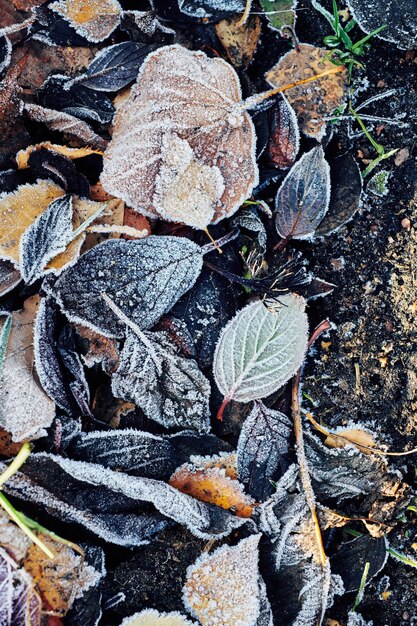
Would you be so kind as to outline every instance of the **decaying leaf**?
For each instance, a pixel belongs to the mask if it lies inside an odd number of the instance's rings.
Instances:
[[[267,149],[269,159],[273,166],[282,169],[287,169],[293,165],[299,150],[300,138],[297,119],[294,110],[285,97],[283,96],[272,109],[271,118],[271,129]]]
[[[292,377],[303,361],[306,349],[308,324],[304,299],[293,294],[283,295],[270,309],[259,300],[248,305],[239,312],[224,329],[218,341],[214,358],[213,370],[217,386],[227,400],[233,399],[240,402],[245,402],[266,397],[281,387]]]
[[[260,0],[260,4],[267,16],[268,21],[271,28],[279,30],[281,33],[287,27],[294,28],[296,20],[296,9],[298,0]]]
[[[142,330],[150,328],[193,285],[201,270],[203,258],[201,248],[188,239],[168,236],[151,236],[145,239],[132,241],[112,240],[100,244],[82,256],[75,265],[61,274],[53,289],[54,294],[63,311],[71,321],[84,325],[99,333],[112,337],[122,337],[125,333],[125,324],[118,319],[101,297],[101,293],[106,293],[128,318],[137,323]]]
[[[6,294],[14,288],[21,280],[21,275],[18,269],[15,268],[12,262],[3,260],[0,260],[0,297]]]
[[[178,45],[162,47],[149,55],[140,69],[138,80],[127,100],[116,113],[113,137],[107,149],[101,181],[105,190],[123,200],[138,211],[151,217],[161,217],[168,221],[181,222],[197,228],[204,228],[211,222],[217,222],[236,211],[258,181],[258,172],[254,157],[255,137],[253,125],[247,113],[239,109],[241,94],[238,78],[231,66],[218,58],[211,59],[202,52],[190,51]],[[131,140],[126,142],[127,133]]]
[[[90,433],[82,433],[76,438],[72,447],[72,456],[82,461],[97,463],[114,470],[123,471],[138,476],[168,480],[177,467],[189,461],[191,456],[195,454],[207,456],[229,450],[229,446],[215,435],[207,434],[200,434],[195,431],[183,431],[170,435],[156,435],[143,431],[131,429],[119,429],[106,432],[95,431]]]
[[[7,348],[2,380],[0,384],[0,420],[1,426],[11,433],[14,441],[21,441],[25,439],[34,439],[46,434],[45,428],[49,427],[55,415],[55,405],[45,393],[39,383],[34,364],[33,327],[40,299],[37,294],[25,301],[23,310],[13,313],[13,320]]]
[[[216,34],[226,51],[228,58],[235,67],[248,66],[253,56],[257,46],[261,31],[261,22],[259,16],[253,15],[243,24],[240,23],[240,16],[236,16],[229,19],[222,20],[215,25]]]
[[[143,410],[147,417],[156,421],[167,428],[193,428],[206,433],[210,427],[209,418],[210,414],[209,407],[210,383],[198,368],[196,361],[182,357],[176,353],[175,347],[171,344],[164,333],[146,333],[129,331],[121,354],[119,367],[112,377],[112,391],[115,396],[133,402]]]
[[[162,613],[153,609],[147,609],[124,619],[120,625],[121,626],[192,626],[196,622],[192,622],[178,612]]]
[[[212,459],[201,458],[200,463],[194,456],[191,464],[185,464],[178,468],[170,478],[169,483],[178,490],[194,497],[199,500],[210,503],[233,512],[240,517],[251,517],[256,502],[245,493],[242,485],[236,480],[229,477],[226,470],[221,467],[222,456]]]
[[[286,91],[286,97],[295,110],[299,122],[300,130],[309,137],[320,139],[325,133],[326,123],[324,119],[343,103],[344,97],[344,83],[347,72],[343,71],[325,76],[318,81],[295,87]],[[276,65],[266,73],[266,78],[273,87],[281,87],[312,76],[324,71],[334,69],[334,65],[326,58],[329,50],[302,43],[282,57]]]
[[[49,142],[43,142],[38,144],[30,146],[18,152],[16,156],[16,161],[19,169],[24,169],[29,167],[28,163],[30,155],[36,150],[43,148],[57,152],[71,159],[78,159],[93,154],[97,154],[102,155],[101,151],[85,147],[83,148],[74,148],[63,145],[54,144]]]
[[[40,626],[41,620],[41,602],[39,597],[34,588],[34,583],[31,577],[27,574],[23,568],[19,568],[13,559],[8,555],[6,551],[0,548],[0,623],[5,626],[13,625],[20,626]]]
[[[304,154],[288,173],[277,193],[275,201],[275,222],[277,231],[283,239],[301,239],[311,237],[326,213],[328,209],[330,198],[330,170],[321,145]]]
[[[120,22],[121,7],[117,0],[60,0],[50,4],[49,8],[64,17],[75,30],[78,33],[93,43],[100,42],[108,38]]]
[[[103,574],[97,571],[91,566],[84,562],[83,557],[68,546],[53,540],[46,536],[42,536],[42,540],[55,555],[52,561],[36,544],[32,544],[29,548],[24,561],[24,568],[36,581],[37,587],[43,600],[51,610],[55,611],[64,616],[72,605],[75,599],[79,597],[92,586],[96,584]]]
[[[184,604],[194,617],[198,619],[203,626],[253,626],[258,618],[260,610],[260,597],[258,565],[258,545],[261,535],[253,535],[242,540],[235,546],[224,545],[211,554],[203,553],[194,565],[190,566],[187,571],[187,578],[184,588]]]
[[[291,422],[283,413],[267,408],[262,402],[256,401],[251,412],[243,424],[240,434],[237,447],[237,467],[239,479],[249,493],[258,500],[266,500],[274,491],[273,480],[275,483],[288,468],[289,464],[288,456],[291,432]]]
[[[14,192],[0,195],[0,254],[1,258],[9,260],[18,266],[20,261],[20,241],[21,237],[25,231],[45,210],[52,201],[64,195],[64,191],[58,186],[50,181],[42,180],[38,180],[35,184],[31,185],[30,184],[22,185]]]
[[[88,342],[88,352],[81,357],[87,367],[92,367],[97,363],[101,364],[107,373],[111,373],[115,372],[119,365],[120,361],[120,357],[117,342],[114,340],[97,333],[90,329],[80,325],[78,325],[76,329],[78,334],[85,340]]]
[[[73,207],[71,195],[66,195],[55,200],[27,227],[20,240],[20,269],[23,280],[27,283],[32,283],[43,274],[47,263],[58,254],[64,252],[68,243],[73,239],[72,220]]]
[[[364,454],[372,454],[372,451],[368,449],[375,447],[376,443],[371,433],[363,429],[356,428],[350,428],[348,429],[339,429],[333,433],[329,433],[324,442],[327,445],[331,447],[338,448],[344,447],[347,445],[352,444],[359,448]]]

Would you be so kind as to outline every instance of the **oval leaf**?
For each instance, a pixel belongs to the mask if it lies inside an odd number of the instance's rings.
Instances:
[[[288,173],[276,195],[275,204],[275,211],[276,215],[275,222],[278,234],[285,239],[303,239],[312,235],[328,210],[330,198],[330,168],[324,156],[323,149],[319,146],[304,154]]]
[[[307,343],[308,320],[305,311],[305,301],[302,297],[290,294],[281,297],[279,302],[275,303],[273,312],[259,301],[250,304],[240,311],[224,329],[217,344],[213,366],[216,383],[225,398],[245,402],[266,397],[282,387],[294,374],[301,365],[306,351]]]

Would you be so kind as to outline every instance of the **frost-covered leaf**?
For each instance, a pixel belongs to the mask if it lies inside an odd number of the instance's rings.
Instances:
[[[67,459],[59,456],[40,453],[31,456],[24,466],[23,474],[33,479],[42,486],[32,494],[26,483],[24,491],[21,486],[22,473],[8,481],[6,491],[12,495],[21,492],[21,497],[38,502],[43,502],[49,511],[57,510],[60,517],[83,524],[108,540],[123,545],[139,545],[150,535],[161,529],[160,520],[154,514],[137,516],[138,503],[151,503],[162,515],[187,527],[195,536],[203,538],[221,538],[242,525],[245,521],[218,507],[198,501],[191,497],[178,491],[166,483],[153,479],[134,476],[108,469],[100,465]],[[50,489],[52,480],[54,489],[59,495],[57,504],[57,496],[46,498],[44,484]],[[74,510],[73,502],[75,489],[80,510]],[[110,516],[112,510],[120,514]],[[108,527],[113,516],[113,527]],[[72,504],[67,504],[64,498],[69,499]],[[136,522],[136,536],[133,532]],[[140,536],[141,526],[145,528]],[[149,526],[151,531],[145,534]],[[119,512],[123,511],[125,519]],[[89,512],[92,506],[94,513]],[[85,487],[80,493],[81,486]]]
[[[367,575],[366,584],[382,570],[386,563],[388,556],[387,550],[388,546],[386,537],[382,537],[375,539],[367,535],[363,535],[341,545],[331,559],[331,566],[333,571],[342,577],[346,593],[356,591],[360,588],[363,574],[366,562],[369,562],[369,569]]]
[[[278,234],[285,239],[301,239],[311,237],[326,213],[328,209],[330,198],[330,169],[321,146],[320,146],[303,155],[287,174],[277,193],[275,200],[275,223]]]
[[[53,401],[62,409],[71,415],[74,411],[74,403],[68,382],[66,378],[65,369],[57,351],[57,343],[59,335],[57,327],[57,322],[58,312],[57,307],[52,298],[43,298],[40,302],[34,326],[34,355],[37,373],[41,384],[44,390]]]
[[[12,325],[12,316],[8,314],[2,322],[0,332],[0,383],[2,379],[3,372],[6,356],[10,333]]]
[[[133,402],[142,409],[147,417],[156,421],[167,428],[193,428],[202,432],[210,430],[209,411],[210,384],[208,380],[200,371],[196,361],[179,356],[164,333],[143,333],[139,336],[133,332],[129,331],[120,357],[121,361],[118,369],[112,376],[112,391],[115,396]]]
[[[389,191],[388,184],[389,178],[392,173],[388,170],[384,169],[374,174],[367,184],[366,189],[367,192],[370,192],[379,197],[383,197],[387,195]]]
[[[106,148],[106,142],[100,136],[95,133],[87,123],[78,119],[69,113],[46,108],[39,105],[26,103],[24,107],[24,111],[29,118],[37,122],[45,124],[51,130],[61,132],[69,135],[80,141],[85,145],[89,146],[94,149],[103,150]]]
[[[171,435],[156,435],[142,431],[130,429],[121,429],[106,432],[96,431],[89,433],[82,433],[76,439],[71,450],[71,456],[83,461],[97,463],[114,470],[123,471],[133,475],[151,478],[168,479],[177,467],[188,461],[191,455],[212,455],[229,449],[228,445],[214,435],[208,434],[199,434],[195,431],[184,431]]]
[[[285,97],[283,95],[274,107],[272,107],[271,116],[271,126],[267,149],[268,157],[272,165],[280,169],[287,169],[293,165],[299,152],[300,136],[298,128],[298,122],[294,110]]]
[[[238,78],[232,67],[219,58],[209,58],[202,52],[190,51],[179,45],[161,47],[148,56],[140,70],[137,82],[126,101],[118,110],[115,117],[113,137],[107,149],[101,181],[106,191],[120,198],[139,212],[152,217],[161,217],[166,220],[185,223],[196,228],[204,228],[211,222],[217,222],[236,211],[257,184],[258,174],[254,156],[255,148],[255,136],[253,124],[248,114],[237,110],[241,95]]]
[[[19,441],[41,437],[46,433],[45,429],[50,425],[55,415],[55,405],[45,393],[40,385],[35,371],[33,337],[34,322],[40,298],[36,295],[25,301],[23,310],[13,313],[12,327],[9,338],[3,370],[3,375],[0,385],[0,420],[1,426],[11,433],[14,441]]]
[[[228,14],[232,14],[245,11],[245,0],[178,0],[178,5],[180,10],[187,15],[197,18],[212,18],[221,17]]]
[[[105,372],[111,374],[118,368],[120,361],[120,356],[118,348],[118,342],[93,331],[79,324],[76,328],[77,334],[81,336],[88,344],[87,353],[82,354],[82,359],[85,365],[90,368],[97,364],[101,364]]]
[[[41,620],[41,601],[34,589],[34,582],[24,569],[19,567],[7,553],[4,549],[0,547],[0,624],[7,626],[40,626]]]
[[[283,413],[268,408],[261,402],[255,402],[251,412],[243,424],[240,434],[237,447],[237,467],[239,480],[250,494],[259,501],[266,500],[275,490],[272,481],[276,481],[285,473],[289,465],[288,455],[289,451],[291,431],[291,422]]]
[[[267,235],[265,227],[255,207],[248,206],[250,207],[245,207],[239,211],[237,215],[232,220],[232,224],[250,231],[255,235],[256,239],[251,248],[256,256],[256,258],[262,260],[265,254],[267,245]]]
[[[21,237],[25,231],[45,210],[52,201],[64,195],[64,190],[50,181],[43,181],[39,180],[34,184],[29,184],[21,185],[15,192],[2,194],[0,196],[0,255],[2,259],[7,259],[18,265],[20,261],[20,241]]]
[[[5,261],[0,259],[0,297],[6,294],[14,288],[21,280],[21,276],[19,270],[15,268],[13,264],[9,261]]]
[[[75,400],[78,406],[78,410],[82,415],[91,416],[90,405],[90,391],[88,382],[85,375],[84,367],[77,349],[75,342],[75,334],[73,328],[69,326],[65,326],[60,333],[57,343],[60,358],[66,370],[66,380],[68,380],[68,385]]]
[[[140,67],[151,48],[145,44],[131,41],[127,41],[107,47],[99,52],[87,69],[84,75],[77,78],[75,82],[91,89],[98,91],[117,91],[136,79]]]
[[[97,571],[87,563],[85,563],[83,557],[68,546],[53,540],[47,536],[42,536],[42,540],[55,555],[52,561],[34,542],[29,548],[24,561],[24,568],[36,581],[37,587],[43,600],[51,611],[56,611],[61,615],[65,615],[72,605],[75,599],[80,597],[91,587],[97,584],[102,576],[102,572]]]
[[[124,619],[119,626],[192,626],[196,622],[192,622],[183,615],[177,612],[161,613],[159,611],[152,609],[147,609],[142,611]]]
[[[6,35],[0,36],[0,72],[3,72],[4,69],[7,68],[10,63],[11,59],[12,45],[10,39]]]
[[[324,218],[316,230],[315,234],[321,236],[331,233],[337,230],[353,218],[359,207],[363,185],[363,180],[356,160],[350,154],[345,154],[335,159],[331,164],[330,168],[331,190],[329,208]]]
[[[6,549],[9,555],[18,562],[22,561],[26,554],[28,549],[32,542],[24,532],[14,523],[6,512],[2,508],[0,511],[0,543],[3,548]],[[4,624],[3,623],[0,619],[0,624]]]
[[[144,11],[133,10],[123,11],[121,19],[121,29],[127,31],[133,41],[147,41],[151,38],[151,41],[162,41],[166,43],[171,43],[175,35],[175,31],[164,24],[160,21],[156,10]]]
[[[203,626],[221,625],[226,626],[253,626],[258,618],[260,610],[260,596],[258,562],[258,545],[261,535],[253,535],[242,540],[235,546],[224,545],[216,550],[211,554],[203,553],[195,563],[188,568],[186,582],[184,586],[184,604],[194,617],[198,619]]]
[[[339,576],[332,576],[329,567],[323,569],[320,558],[313,520],[304,493],[297,491],[298,466],[292,465],[277,485],[276,491],[267,502],[259,506],[259,528],[271,541],[268,552],[268,558],[272,572],[269,576],[269,583],[276,591],[270,598],[275,619],[279,616],[279,623],[295,626],[314,626],[322,621],[325,610],[332,604],[334,595],[343,593],[343,585]]]
[[[303,361],[307,344],[308,321],[306,316],[304,299],[293,294],[281,296],[279,302],[274,303],[272,310],[259,301],[253,302],[240,311],[223,330],[216,348],[213,367],[215,379],[218,387],[226,399],[233,399],[240,402],[245,402],[266,397],[281,387],[292,377]]]
[[[66,626],[79,626],[81,623],[84,626],[98,626],[102,613],[102,596],[101,583],[106,574],[104,555],[103,549],[97,546],[89,545],[82,545],[84,553],[84,563],[91,567],[100,575],[96,577],[96,582],[83,592],[82,596],[75,599],[71,608],[65,618]]]
[[[244,24],[240,24],[241,16],[235,16],[229,19],[222,20],[215,25],[215,31],[221,43],[225,49],[228,57],[231,62],[235,67],[248,66],[256,50],[261,31],[261,22],[259,16],[253,14]]]
[[[363,454],[372,454],[372,450],[369,449],[377,446],[373,435],[370,431],[360,428],[342,428],[328,434],[324,442],[328,446],[338,448],[344,447],[347,445],[352,444],[359,448]]]
[[[208,502],[235,513],[238,517],[251,517],[256,502],[245,493],[242,485],[236,480],[228,475],[227,469],[221,468],[222,456],[211,458],[193,458],[191,463],[187,463],[179,467],[171,477],[168,483],[178,490],[204,502]]]
[[[43,274],[45,267],[49,261],[64,250],[73,237],[72,222],[72,199],[70,195],[66,195],[52,202],[41,215],[36,218],[23,233],[20,243],[20,268],[22,277],[26,283],[32,283]]]
[[[297,0],[260,0],[260,4],[267,16],[268,21],[271,28],[281,31],[286,27],[295,28]]]
[[[59,0],[50,4],[49,8],[60,15],[82,36],[94,43],[100,42],[108,38],[118,25],[120,21],[121,7],[117,0]]]
[[[400,49],[407,50],[417,47],[417,6],[415,2],[407,0],[395,0],[395,2],[386,2],[386,0],[347,0],[347,4],[353,17],[359,25],[366,33],[370,33],[384,24],[385,26],[384,30],[375,35],[381,39],[395,43]]]
[[[101,297],[105,292],[127,317],[139,325],[142,330],[151,328],[165,312],[169,311],[178,299],[191,288],[200,273],[203,259],[201,248],[186,238],[151,236],[146,239],[133,241],[113,240],[103,243],[84,254],[73,267],[69,268],[60,276],[53,289],[54,294],[63,311],[70,320],[87,326],[107,336],[120,337],[125,334],[125,324],[118,319]]]
[[[344,84],[346,72],[342,71],[328,75],[315,81],[286,90],[286,97],[294,109],[298,118],[301,131],[309,137],[319,139],[324,135],[326,128],[326,122],[324,118],[328,116],[344,102]],[[309,44],[301,43],[293,50],[284,55],[272,69],[267,72],[266,78],[273,87],[281,87],[312,76],[321,72],[334,69],[334,65],[326,58],[330,52],[326,49],[315,47]]]
[[[92,149],[87,147],[79,148],[74,148],[45,141],[44,142],[29,146],[23,150],[20,150],[16,155],[16,161],[19,169],[24,169],[29,167],[29,156],[35,151],[43,148],[63,155],[71,159],[78,159],[93,154],[102,154],[101,151]]]

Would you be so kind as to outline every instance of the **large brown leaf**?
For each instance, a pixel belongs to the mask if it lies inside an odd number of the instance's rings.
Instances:
[[[258,173],[254,157],[255,133],[250,117],[239,108],[241,93],[237,75],[230,65],[218,58],[210,59],[202,52],[190,51],[178,45],[162,47],[149,55],[141,68],[138,80],[127,100],[116,113],[113,138],[107,149],[101,181],[106,191],[124,200],[129,206],[146,215],[202,228],[235,212],[257,183]]]

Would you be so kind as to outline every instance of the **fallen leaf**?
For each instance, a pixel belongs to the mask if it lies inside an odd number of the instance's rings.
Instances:
[[[14,288],[21,280],[21,275],[18,269],[16,269],[11,261],[0,260],[0,298],[6,294]],[[1,205],[1,199],[0,201],[0,207]]]
[[[345,593],[355,592],[360,588],[365,565],[368,561],[369,567],[367,574],[366,583],[367,585],[385,566],[388,556],[387,548],[388,544],[386,537],[375,539],[367,535],[363,535],[352,540],[344,542],[337,550],[331,558],[331,566],[333,571],[341,576],[345,589]]]
[[[169,484],[184,493],[204,502],[209,502],[221,508],[229,510],[239,517],[251,517],[255,506],[255,501],[245,493],[242,484],[228,476],[226,470],[221,467],[222,455],[218,459],[214,459],[214,463],[204,458],[199,463],[194,456],[191,464],[184,464],[176,470],[169,480]]]
[[[0,84],[0,134],[2,138],[0,150],[0,165],[3,167],[19,149],[26,145],[30,141],[29,136],[23,124],[21,116],[23,105],[21,98],[21,90],[18,84],[17,79],[25,64],[25,58],[9,69],[4,79]]]
[[[311,82],[286,90],[286,97],[296,112],[300,129],[305,135],[319,140],[324,135],[326,128],[326,119],[335,109],[343,104],[345,95],[344,87],[346,76],[346,70],[328,75],[315,82]],[[266,73],[266,79],[272,86],[278,88],[309,77],[324,71],[330,70],[336,67],[326,58],[329,50],[302,43],[282,57],[274,67]]]
[[[283,96],[272,109],[271,116],[271,127],[267,149],[269,159],[273,166],[282,169],[287,169],[293,165],[299,150],[300,137],[297,119],[294,110],[285,97]]]
[[[257,47],[261,31],[261,21],[258,15],[253,15],[242,25],[240,16],[236,16],[229,19],[222,20],[215,25],[215,30],[216,34],[224,48],[230,61],[235,67],[248,66],[252,58]]]
[[[75,30],[82,36],[94,43],[102,41],[109,37],[118,25],[120,21],[121,7],[117,0],[60,0],[50,4],[49,8],[64,17]]]
[[[178,45],[162,47],[149,55],[140,69],[138,80],[127,100],[116,113],[113,137],[107,149],[101,181],[106,191],[124,200],[130,206],[149,217],[162,217],[167,221],[182,222],[197,228],[204,228],[211,222],[217,222],[236,211],[258,181],[258,172],[254,157],[255,135],[252,121],[246,112],[235,112],[241,99],[240,87],[237,76],[233,69],[221,59],[211,59],[201,52],[190,51]],[[132,140],[126,143],[126,132]],[[142,159],[136,159],[139,151]]]
[[[13,559],[8,555],[6,551],[0,548],[0,623],[6,626],[10,625],[23,626],[40,626],[41,620],[41,610],[42,608],[40,599],[34,588],[34,583],[31,577],[27,574],[23,568],[19,568]]]
[[[401,50],[409,50],[417,47],[417,7],[415,3],[408,0],[396,0],[395,3],[388,3],[384,0],[347,0],[347,4],[352,16],[357,22],[363,31],[370,33],[384,24],[385,26],[384,30],[380,31],[376,36],[386,41],[394,42]]]
[[[191,622],[184,616],[177,612],[163,613],[153,609],[147,609],[142,611],[124,619],[119,626],[192,626],[196,622]]]
[[[32,542],[24,532],[14,523],[6,512],[2,509],[0,509],[0,544],[15,561],[20,563],[26,555],[28,549]],[[21,449],[21,443],[17,448]],[[1,597],[1,590],[0,592],[0,599]]]
[[[278,234],[284,239],[305,239],[313,236],[315,230],[322,220],[328,209],[330,198],[330,170],[321,145],[304,154],[290,170],[279,188],[275,200],[275,224]]]
[[[294,28],[296,20],[296,9],[298,0],[260,0],[260,4],[266,15],[270,27],[281,32],[279,33],[285,32],[285,28]]]
[[[184,604],[194,617],[204,626],[220,625],[225,626],[253,626],[258,618],[260,610],[260,597],[258,565],[258,545],[261,535],[254,535],[242,540],[235,546],[224,545],[216,550],[211,554],[203,553],[195,563],[188,568],[186,582],[184,586]]]
[[[373,436],[368,432],[362,429],[340,429],[333,433],[329,433],[324,442],[327,445],[331,447],[338,448],[344,447],[350,443],[354,444],[357,447],[365,454],[372,454],[372,452],[366,448],[372,448],[376,446]]]
[[[0,455],[3,457],[10,458],[16,456],[22,446],[23,441],[18,443],[13,441],[11,435],[5,429],[0,429]]]
[[[36,295],[25,301],[23,310],[12,314],[13,321],[7,348],[3,371],[3,376],[0,386],[0,422],[3,428],[10,432],[14,441],[22,441],[26,439],[36,439],[46,434],[46,428],[51,424],[55,414],[55,405],[45,393],[39,383],[34,362],[34,349],[33,342],[34,322],[40,300],[40,296]]]
[[[83,354],[82,358],[87,367],[93,367],[96,363],[101,364],[106,372],[110,374],[116,371],[120,362],[120,356],[116,341],[97,333],[90,329],[80,325],[76,325],[76,331],[81,337],[88,342],[88,349],[86,354]]]
[[[88,148],[73,148],[48,142],[44,142],[39,144],[33,145],[19,151],[16,156],[16,161],[19,169],[23,169],[29,167],[28,163],[29,157],[33,151],[43,148],[57,152],[71,159],[78,159],[93,154],[103,155],[101,151]]]
[[[180,11],[192,17],[199,18],[216,18],[219,14],[222,18],[225,14],[243,13],[245,6],[245,0],[178,0],[178,4]]]

